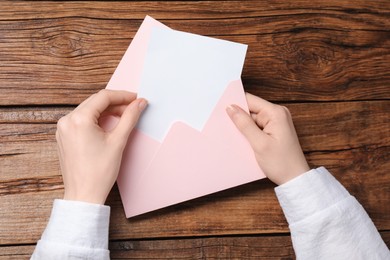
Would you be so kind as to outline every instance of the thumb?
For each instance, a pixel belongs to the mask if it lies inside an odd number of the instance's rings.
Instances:
[[[130,104],[123,112],[119,122],[113,131],[113,133],[118,139],[123,141],[125,145],[127,140],[128,139],[131,132],[137,123],[140,116],[143,111],[147,105],[147,101],[145,99],[141,98],[134,101],[130,103]]]
[[[257,142],[258,143],[264,143],[260,140],[267,136],[257,125],[253,120],[251,116],[241,108],[236,105],[232,105],[228,107],[227,106],[226,111],[229,116],[240,132],[244,135],[251,145],[254,150],[255,150]]]

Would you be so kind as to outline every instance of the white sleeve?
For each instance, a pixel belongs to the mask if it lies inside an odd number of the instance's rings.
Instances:
[[[363,259],[390,259],[390,252],[381,237],[373,223],[363,208],[354,197],[350,195],[346,189],[323,167],[310,171],[286,183],[275,188],[276,194],[289,224],[294,249],[298,259],[352,259],[356,260]]]
[[[49,222],[41,238],[38,242],[31,259],[87,259],[109,259],[108,240],[109,221],[110,213],[110,207],[102,205],[88,203],[75,201],[59,200],[55,200]]]

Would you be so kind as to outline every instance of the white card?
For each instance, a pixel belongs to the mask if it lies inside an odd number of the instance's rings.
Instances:
[[[247,45],[173,30],[155,27],[152,31],[145,60],[138,96],[147,99],[149,103],[137,127],[143,132],[159,142],[163,141],[172,124],[177,121],[183,122],[196,129],[200,132],[229,83],[240,78],[246,54]]]

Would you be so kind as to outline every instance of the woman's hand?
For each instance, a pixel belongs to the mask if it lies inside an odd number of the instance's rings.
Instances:
[[[56,138],[58,146],[60,163],[65,189],[64,199],[69,200],[75,200],[100,204],[104,204],[107,197],[112,187],[116,180],[120,167],[123,151],[127,143],[128,138],[132,130],[136,124],[141,113],[147,105],[146,99],[136,99],[136,94],[124,91],[102,90],[91,96],[83,102],[73,111],[59,120],[57,126]],[[107,132],[99,126],[98,122],[101,115],[115,115],[121,117],[115,128]]]
[[[227,108],[227,112],[237,127],[247,139],[253,148],[258,163],[268,178],[275,183],[280,185],[306,172],[310,169],[302,151],[291,117],[289,110],[285,107],[274,104],[251,94],[246,94],[247,99],[250,112],[250,116],[237,105],[233,105]]]

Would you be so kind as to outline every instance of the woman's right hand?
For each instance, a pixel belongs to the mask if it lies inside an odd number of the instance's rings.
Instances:
[[[237,127],[247,139],[251,145],[255,153],[256,158],[259,165],[267,177],[276,184],[280,185],[310,170],[301,148],[292,120],[289,110],[285,107],[271,103],[254,95],[247,93],[246,96],[250,112],[250,115],[237,105],[232,105],[227,108],[227,112],[230,117]]]

